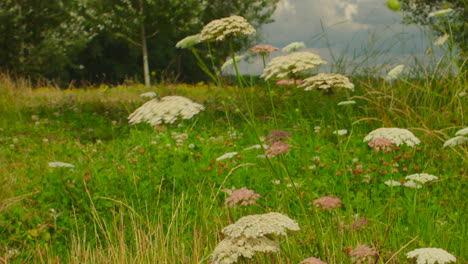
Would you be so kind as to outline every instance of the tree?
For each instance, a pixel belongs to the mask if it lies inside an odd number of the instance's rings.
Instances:
[[[407,15],[407,23],[414,23],[429,26],[435,33],[439,37],[445,34],[449,34],[453,39],[454,43],[458,49],[461,58],[466,58],[468,50],[468,0],[399,0],[402,12]],[[451,11],[443,15],[431,14],[433,12],[445,9],[452,9]]]

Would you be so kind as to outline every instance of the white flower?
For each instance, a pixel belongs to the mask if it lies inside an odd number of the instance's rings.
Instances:
[[[406,182],[402,185],[409,188],[413,188],[418,189],[422,188],[422,185],[414,181],[411,180]]]
[[[435,45],[440,46],[441,46],[448,40],[449,36],[448,34],[444,34],[444,35],[439,37],[434,43]]]
[[[237,152],[228,152],[230,153],[226,153],[221,156],[217,158],[216,157],[216,161],[220,161],[225,159],[229,159],[237,155],[239,153]]]
[[[194,35],[188,36],[184,38],[176,43],[176,48],[190,48],[199,43],[200,43],[200,34],[198,34]]]
[[[211,260],[212,260],[211,264],[230,264],[234,263],[238,261],[239,257],[250,258],[254,256],[256,252],[280,252],[280,247],[279,242],[275,239],[267,237],[252,238],[244,237],[226,237],[217,245],[212,254]]]
[[[261,149],[262,147],[262,145],[258,144],[248,147],[244,148],[244,150],[259,149]],[[265,149],[267,149],[269,146],[265,144],[263,144],[263,147]]]
[[[355,104],[357,103],[353,100],[348,100],[350,101],[343,101],[338,103],[337,105],[346,105]]]
[[[314,69],[318,66],[327,63],[321,59],[320,56],[310,52],[294,52],[283,56],[279,56],[274,58],[267,64],[261,77],[267,80],[273,77],[278,79],[289,78],[293,74],[298,74],[310,71]]]
[[[341,136],[344,135],[346,135],[348,131],[346,129],[342,129],[340,130],[336,130],[332,132],[333,134]]]
[[[393,80],[397,78],[403,71],[405,67],[405,65],[398,65],[388,72],[386,79],[389,80]]]
[[[74,168],[75,166],[73,164],[62,162],[57,161],[53,162],[50,162],[48,163],[49,167],[53,168],[62,167]]]
[[[140,97],[145,98],[151,98],[149,99],[157,97],[157,94],[156,93],[151,91],[152,92],[148,92],[140,94]]]
[[[354,92],[354,86],[346,76],[340,74],[320,73],[316,75],[305,79],[304,79],[302,84],[298,88],[304,88],[305,91],[316,89],[328,91],[332,88],[341,88],[348,89]]]
[[[465,128],[458,130],[455,134],[455,136],[461,136],[468,135],[468,127],[465,127]]]
[[[455,146],[463,144],[468,141],[468,137],[462,136],[456,136],[456,137],[448,139],[443,145],[443,148],[445,148],[449,146],[451,147],[455,147]]]
[[[404,144],[411,147],[419,144],[420,140],[416,137],[409,130],[400,128],[379,128],[369,133],[364,139],[364,142],[370,141],[375,138],[385,138],[397,146]]]
[[[214,20],[205,25],[200,34],[200,41],[209,41],[213,40],[220,41],[224,40],[227,37],[233,36],[252,35],[256,34],[256,31],[244,17],[234,15],[236,16],[232,16]]]
[[[417,258],[416,262],[418,263],[416,264],[433,264],[437,263],[442,264],[453,262],[457,261],[456,260],[455,256],[454,256],[446,251],[446,250],[438,248],[420,248],[409,252],[406,254],[407,258]]]
[[[441,16],[443,15],[451,12],[454,11],[453,9],[449,8],[448,9],[444,9],[432,12],[431,11],[428,15],[429,19],[430,17]]]
[[[397,181],[391,180],[387,180],[389,181],[385,181],[384,184],[386,184],[388,186],[392,187],[397,186],[401,186],[401,183]]]
[[[149,123],[151,125],[158,125],[162,123],[173,123],[180,117],[183,119],[189,119],[204,109],[204,106],[193,102],[189,99],[181,96],[167,96],[160,99],[153,99],[147,102],[133,112],[128,118],[130,124],[145,122]]]
[[[431,181],[436,180],[439,178],[436,176],[425,173],[418,173],[420,174],[415,174],[409,175],[404,178],[407,180],[411,180],[420,183],[424,184],[425,183]]]
[[[235,61],[231,58],[230,58],[225,61],[225,62],[221,67],[221,71],[225,71],[227,67],[232,66],[234,62]],[[235,56],[235,59],[237,65],[241,60],[243,60],[245,56],[243,55],[238,55],[240,56]]]
[[[282,49],[282,52],[288,53],[290,52],[294,52],[302,48],[305,48],[306,46],[304,42],[293,42],[289,44]]]

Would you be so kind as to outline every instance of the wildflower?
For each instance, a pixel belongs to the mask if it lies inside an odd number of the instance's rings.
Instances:
[[[176,48],[180,48],[182,49],[186,48],[190,48],[197,44],[201,42],[201,38],[200,34],[195,34],[197,35],[191,35],[184,38],[176,43]]]
[[[321,127],[319,126],[315,126],[314,129],[314,133],[320,133]]]
[[[366,142],[371,140],[375,138],[385,138],[397,146],[404,144],[411,147],[419,144],[420,140],[413,135],[409,130],[400,128],[379,128],[369,133],[362,141]]]
[[[53,168],[62,167],[74,168],[75,166],[73,164],[62,162],[57,161],[53,162],[50,162],[48,163],[49,167]]]
[[[353,100],[348,100],[350,101],[343,101],[338,103],[337,105],[346,105],[355,104],[357,103]]]
[[[263,144],[263,146],[259,144],[254,145],[249,147],[244,148],[244,150],[259,149],[261,149],[263,147],[264,149],[268,148],[268,145]]]
[[[291,135],[291,133],[287,131],[277,130],[272,130],[267,136],[265,139],[266,142],[270,144],[271,144],[278,141],[283,142],[287,141]]]
[[[282,52],[287,53],[294,52],[298,50],[306,47],[305,43],[303,42],[293,42],[289,44],[282,49]]]
[[[397,66],[393,68],[393,69],[389,71],[386,77],[387,80],[393,80],[395,79],[403,72],[405,65],[397,65]]]
[[[436,180],[439,178],[436,176],[425,173],[421,173],[419,174],[415,174],[409,175],[405,177],[406,180],[415,181],[415,182],[423,184],[434,180]]]
[[[393,148],[392,148],[394,145],[391,141],[386,138],[373,138],[368,144],[368,146],[372,148],[377,152],[378,152],[381,150],[384,152],[389,152],[393,150]]]
[[[273,77],[276,78],[281,79],[290,77],[291,75],[295,75],[307,72],[313,70],[318,66],[327,63],[321,59],[320,56],[310,52],[294,52],[283,56],[279,56],[274,58],[269,62],[265,68],[261,77],[267,80]]]
[[[323,90],[324,91],[331,92],[331,88],[341,88],[348,89],[354,92],[354,84],[351,83],[347,77],[339,74],[320,73],[316,75],[305,79],[304,78],[303,84],[298,87],[300,88],[304,88],[305,91],[309,91],[315,89]]]
[[[384,184],[390,187],[399,186],[401,186],[401,183],[398,181],[390,180],[388,180],[384,182]]]
[[[300,185],[300,183],[295,182],[291,183],[293,184],[289,183],[285,186],[289,188],[290,188],[294,186],[295,187],[299,187]]]
[[[274,83],[277,85],[291,86],[294,85],[300,85],[302,84],[302,80],[290,79],[282,79],[284,80],[279,80]]]
[[[454,11],[453,9],[449,8],[448,9],[444,9],[436,11],[435,11],[428,13],[428,17],[431,18],[429,17],[441,16],[451,12]]]
[[[226,153],[221,156],[217,158],[216,157],[216,161],[220,161],[225,159],[229,159],[232,158],[238,154],[238,152],[228,152],[230,153]]]
[[[465,127],[465,128],[458,130],[455,134],[455,136],[461,136],[468,135],[468,127]]]
[[[442,264],[453,262],[457,261],[456,260],[455,256],[454,256],[446,251],[446,250],[438,248],[420,248],[409,252],[406,254],[407,258],[417,258],[416,262],[418,263],[416,264],[433,264],[437,263]]]
[[[152,92],[148,92],[140,94],[140,97],[145,98],[150,98],[148,99],[154,98],[158,95],[156,93],[151,91]]]
[[[448,34],[445,34],[441,36],[433,43],[436,44],[434,45],[441,46],[448,40],[449,36]]]
[[[240,203],[241,206],[245,206],[251,204],[255,204],[257,199],[261,196],[253,191],[254,190],[250,190],[244,187],[240,189],[236,190],[226,199],[225,204],[229,204],[229,207],[233,207],[237,204]]]
[[[336,130],[332,132],[334,134],[340,136],[345,135],[349,132],[345,129],[340,129],[342,130]]]
[[[458,145],[461,145],[468,141],[468,137],[462,136],[456,136],[456,137],[448,139],[443,145],[443,148],[445,148],[449,146],[452,147],[454,147]]]
[[[256,53],[262,55],[266,55],[267,53],[271,53],[278,50],[278,48],[267,44],[263,44],[265,45],[257,45],[252,47],[248,49],[248,51]]]
[[[367,223],[367,219],[366,218],[362,218],[353,222],[352,227],[354,231],[358,231],[362,229]]]
[[[205,25],[200,34],[200,41],[221,41],[228,37],[237,36],[248,35],[252,35],[256,34],[256,31],[251,25],[244,17],[236,15],[232,16],[214,20]]]
[[[225,71],[228,67],[233,65],[234,64],[234,60],[231,58],[229,58],[229,59],[225,61],[225,62],[221,67],[221,71]],[[246,57],[243,55],[238,55],[240,56],[235,56],[235,58],[236,64],[237,64]]]
[[[265,155],[270,158],[277,155],[289,152],[289,145],[281,142],[282,141],[275,141],[272,145],[265,150]]]
[[[204,106],[193,102],[189,99],[181,96],[167,96],[160,99],[153,99],[147,102],[133,112],[128,118],[130,124],[146,122],[153,126],[161,124],[162,122],[167,123],[174,123],[179,116],[183,119],[189,119],[204,109]]]
[[[406,182],[402,185],[409,188],[413,188],[418,189],[422,188],[422,185],[416,182],[417,181],[410,180]]]
[[[227,237],[220,242],[216,247],[213,252],[211,258],[212,264],[231,264],[237,262],[240,257],[248,258],[252,258],[256,252],[280,252],[279,242],[277,240],[267,237],[250,238],[241,236],[242,237]]]
[[[373,246],[372,248],[371,248],[366,245],[358,245],[356,248],[351,250],[349,254],[351,256],[351,262],[356,264],[367,263],[374,263],[372,257],[377,255],[378,253]]]
[[[322,210],[328,210],[330,211],[338,207],[341,207],[342,203],[342,201],[338,198],[327,196],[326,196],[314,200],[313,202],[314,206],[319,207],[321,207]]]
[[[305,259],[298,263],[301,264],[326,264],[328,263],[320,260],[320,259],[312,257],[310,257]]]

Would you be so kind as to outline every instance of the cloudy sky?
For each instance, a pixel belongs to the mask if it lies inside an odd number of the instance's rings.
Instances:
[[[329,62],[328,67],[333,64],[333,55],[336,60],[343,59],[347,62],[361,65],[374,64],[405,64],[417,57],[422,57],[427,48],[431,46],[427,36],[423,35],[419,27],[412,25],[403,25],[401,15],[388,9],[385,4],[386,0],[281,0],[273,17],[275,22],[264,26],[259,31],[263,39],[262,43],[269,44],[281,48],[294,41],[303,41],[309,50],[319,54],[323,58]],[[260,61],[254,61],[253,65],[241,67],[246,71],[258,73],[261,69]],[[356,71],[355,66],[348,66],[347,71]],[[281,55],[278,51],[275,55]]]

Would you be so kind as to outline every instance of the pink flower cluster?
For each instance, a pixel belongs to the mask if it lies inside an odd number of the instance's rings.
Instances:
[[[368,144],[368,146],[372,148],[377,152],[378,152],[381,150],[384,152],[389,152],[393,150],[393,148],[394,144],[389,140],[386,138],[373,138]]]
[[[289,152],[289,145],[281,142],[282,141],[275,141],[272,145],[265,150],[265,155],[269,158],[270,158],[277,155]]]
[[[278,141],[282,142],[286,141],[291,137],[291,133],[287,131],[277,130],[272,130],[267,136],[265,140],[268,144],[271,144]]]
[[[355,249],[351,250],[349,254],[351,257],[351,262],[356,264],[367,263],[373,263],[373,256],[374,256],[378,255],[378,251],[376,251],[374,247],[371,248],[366,245],[358,245]]]
[[[342,203],[342,201],[338,198],[333,197],[329,196],[325,196],[314,200],[313,202],[314,206],[319,207],[324,210],[328,210],[330,211],[338,207],[341,207]]]
[[[307,258],[301,261],[299,264],[326,264],[328,263],[320,260],[320,259],[312,257],[308,257],[310,258]]]
[[[257,199],[261,196],[253,191],[254,190],[250,190],[244,187],[242,187],[242,188],[235,191],[226,199],[225,204],[229,204],[229,207],[233,207],[237,204],[240,203],[241,206],[246,206],[250,204],[255,204]]]
[[[302,84],[302,80],[290,79],[282,79],[284,80],[280,80],[276,82],[276,85],[282,85],[289,86],[296,85],[300,85]]]
[[[267,53],[271,53],[278,50],[278,48],[267,44],[262,44],[264,45],[257,45],[252,47],[248,49],[248,51],[263,55],[266,55]]]

